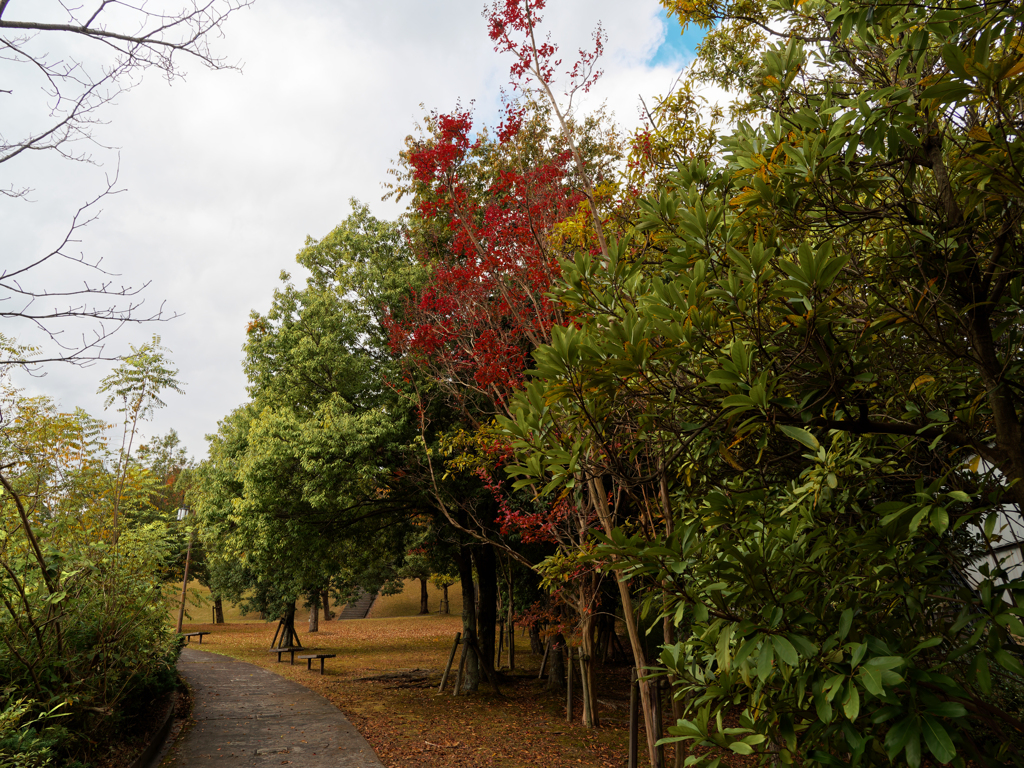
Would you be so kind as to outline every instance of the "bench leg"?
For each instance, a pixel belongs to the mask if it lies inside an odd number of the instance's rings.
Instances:
[[[311,663],[312,659],[307,659],[307,670],[310,671],[311,671]]]
[[[324,669],[325,659],[322,657],[320,660],[320,667],[321,665],[320,674],[323,675],[324,673]]]
[[[296,652],[292,651],[290,653],[290,664],[294,666],[294,661],[295,653]]]

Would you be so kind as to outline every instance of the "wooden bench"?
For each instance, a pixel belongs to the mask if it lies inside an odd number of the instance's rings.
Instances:
[[[335,658],[337,654],[313,654],[309,655],[299,655],[300,660],[307,659],[307,670],[311,670],[311,663],[313,659],[320,659],[320,674],[324,675],[324,667],[325,659],[330,658]]]
[[[199,637],[199,644],[202,644],[202,637],[212,633],[208,631],[199,631],[197,632],[182,633],[182,635],[186,640],[186,642],[190,642],[190,638],[195,637]]]
[[[300,646],[287,646],[289,647],[272,648],[268,653],[277,653],[277,661],[280,662],[282,653],[290,653],[290,663],[294,665],[295,652],[298,651],[305,650]]]

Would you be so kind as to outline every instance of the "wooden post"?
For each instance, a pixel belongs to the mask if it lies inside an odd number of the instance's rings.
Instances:
[[[629,727],[628,768],[638,768],[638,736],[639,694],[637,678],[637,672],[634,667],[631,671],[630,682]]]
[[[495,664],[495,671],[501,668],[501,659],[504,642],[504,621],[500,620],[498,624],[498,639],[497,656]]]
[[[438,691],[439,694],[443,692],[448,679],[453,662],[461,637],[461,632],[457,632],[440,684]]]
[[[459,695],[463,679],[467,652],[467,643],[463,643],[462,652],[460,656],[460,663],[454,686],[453,693],[455,696]]]
[[[572,722],[573,716],[573,663],[573,649],[566,644],[567,659],[566,670],[566,718],[567,722]]]
[[[187,592],[188,574],[190,562],[190,557],[192,542],[192,534],[190,533],[187,550],[184,572],[181,599],[181,603],[176,631],[180,634],[182,632],[182,628]]]
[[[537,679],[539,680],[543,678],[545,671],[551,646],[550,638],[546,645],[539,674]]]
[[[509,672],[515,672],[515,643],[514,624],[511,618],[511,607],[510,607],[508,648],[509,660]]]

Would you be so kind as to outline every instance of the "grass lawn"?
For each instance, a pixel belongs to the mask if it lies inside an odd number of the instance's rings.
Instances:
[[[609,768],[624,766],[627,752],[626,710],[601,709],[602,728],[589,730],[579,725],[579,700],[574,724],[565,722],[563,696],[546,692],[536,678],[541,658],[530,653],[528,640],[517,633],[517,669],[502,686],[502,698],[487,690],[460,697],[436,692],[455,634],[461,630],[461,595],[457,587],[449,589],[453,613],[419,615],[419,582],[410,582],[403,594],[378,599],[369,619],[321,622],[318,634],[303,632],[305,624],[297,621],[300,639],[307,648],[337,654],[337,658],[327,660],[326,675],[308,671],[302,662],[292,666],[267,652],[277,623],[252,622],[235,613],[228,624],[185,623],[184,631],[210,630],[200,649],[239,658],[302,683],[335,703],[369,741],[386,766],[397,768],[495,766],[532,766]],[[613,669],[606,675],[598,698],[624,698],[626,670]],[[431,608],[437,610],[438,595],[431,593]]]
[[[418,581],[410,580],[402,593],[378,599],[370,610],[369,618],[382,618],[417,615],[420,607],[420,589]],[[185,624],[212,621],[213,602],[208,588],[195,581],[189,581],[185,618]],[[258,615],[244,613],[241,608],[224,600],[223,609],[225,622],[230,624],[260,622]],[[462,608],[461,583],[449,587],[450,613],[460,615]],[[428,582],[428,603],[430,610],[437,612],[443,592]],[[180,603],[181,586],[179,582],[171,602],[171,620],[176,626]],[[296,626],[308,625],[309,609],[298,604],[296,614]],[[331,605],[332,611],[339,612],[344,605]]]

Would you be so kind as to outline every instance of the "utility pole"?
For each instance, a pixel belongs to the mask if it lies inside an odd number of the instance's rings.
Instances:
[[[176,632],[181,634],[187,594],[188,574],[189,570],[192,541],[192,533],[190,530],[185,562],[181,598],[181,602]],[[178,510],[177,516],[178,522],[185,521],[191,510],[183,507]]]

